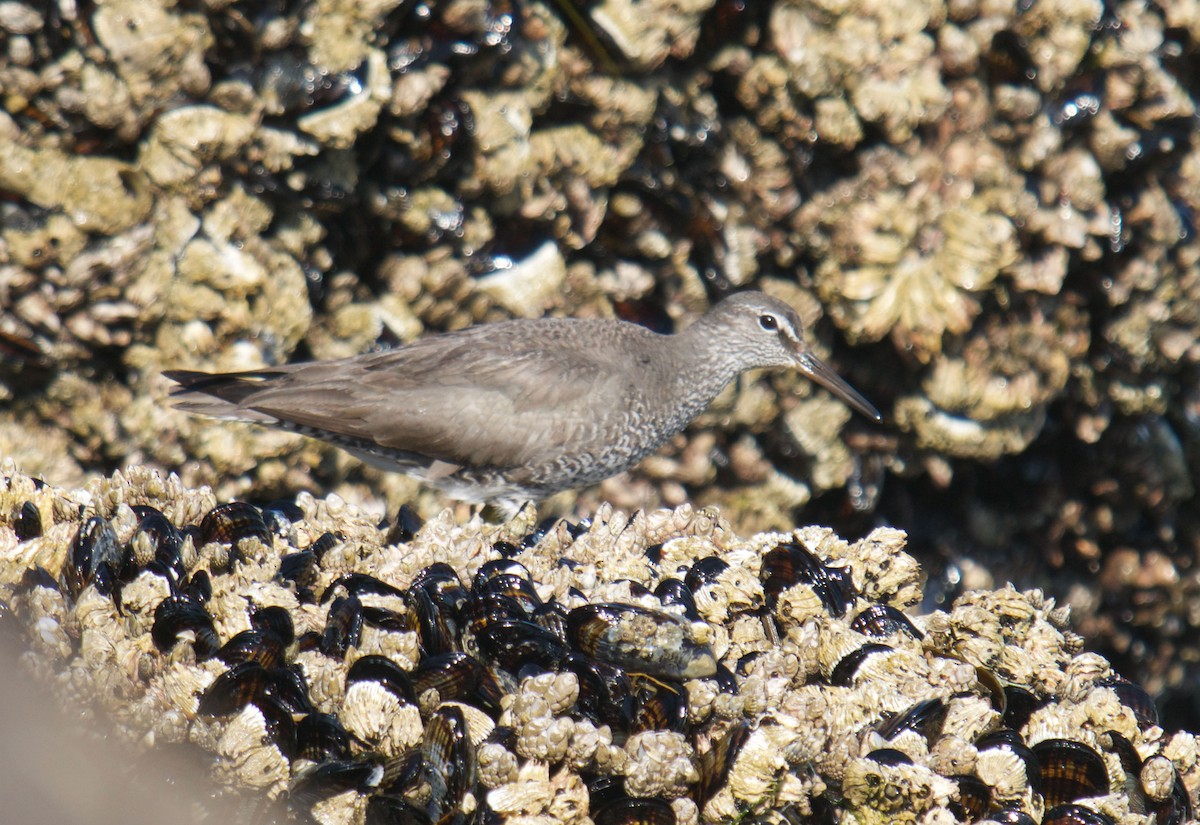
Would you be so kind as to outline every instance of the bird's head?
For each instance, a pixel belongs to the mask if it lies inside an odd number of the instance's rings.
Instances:
[[[794,309],[786,303],[760,292],[734,293],[713,307],[701,322],[725,353],[737,360],[739,370],[772,367],[786,367],[796,369],[828,390],[855,410],[876,421],[882,420],[879,411],[859,393],[812,353],[804,338],[803,325]]]

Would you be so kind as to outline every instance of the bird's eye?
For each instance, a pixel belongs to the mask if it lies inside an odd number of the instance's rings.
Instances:
[[[775,316],[768,314],[763,314],[759,316],[759,323],[762,329],[769,331],[776,331],[779,327],[778,321]]]

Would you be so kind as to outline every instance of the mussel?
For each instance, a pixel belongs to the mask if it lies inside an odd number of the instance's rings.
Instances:
[[[643,673],[661,678],[681,680],[712,677],[716,671],[716,660],[709,646],[693,642],[691,626],[686,620],[671,614],[626,604],[601,603],[581,606],[570,611],[567,618],[567,637],[574,648],[632,672]]]

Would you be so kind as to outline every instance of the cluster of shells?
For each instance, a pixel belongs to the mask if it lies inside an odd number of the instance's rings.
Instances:
[[[1120,677],[1067,628],[1067,612],[1036,591],[970,591],[943,612],[909,613],[921,597],[922,575],[899,530],[879,529],[851,545],[823,527],[739,538],[712,512],[685,507],[629,516],[604,507],[590,523],[534,522],[528,510],[503,526],[420,519],[407,509],[393,523],[375,524],[338,499],[217,504],[210,490],[188,490],[175,479],[140,470],[69,492],[12,473],[0,480],[0,587],[4,633],[26,647],[21,664],[69,703],[146,748],[186,743],[206,752],[213,780],[227,791],[257,796],[278,819],[327,823],[593,823],[971,822],[1174,825],[1190,820],[1200,783],[1200,741],[1190,732],[1165,733],[1147,692]]]
[[[1200,544],[1194,470],[1200,455],[1200,133],[1194,128],[1200,71],[1200,5],[1193,2],[910,0],[603,0],[393,0],[255,4],[164,0],[4,0],[0,11],[0,401],[0,456],[16,456],[23,471],[68,486],[129,462],[179,470],[189,485],[212,484],[226,500],[334,487],[348,501],[411,501],[427,516],[441,505],[403,479],[381,476],[320,447],[272,432],[189,421],[166,408],[162,368],[242,369],[299,358],[341,356],[507,315],[622,315],[667,325],[696,316],[720,291],[757,285],[800,308],[821,356],[834,329],[854,347],[837,352],[839,369],[888,413],[891,429],[873,432],[794,375],[748,380],[634,477],[589,494],[581,508],[715,502],[744,530],[781,528],[814,495],[849,488],[852,511],[918,529],[969,557],[1027,547],[1030,564],[1102,569],[1113,610],[1089,625],[1118,651],[1149,641],[1147,683],[1157,688],[1186,673],[1162,651],[1196,650],[1198,575],[1175,562]],[[839,496],[817,496],[807,517],[833,523],[843,512]],[[958,504],[951,528],[940,519],[950,498]]]

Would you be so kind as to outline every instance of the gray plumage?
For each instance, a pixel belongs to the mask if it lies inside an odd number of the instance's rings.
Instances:
[[[511,320],[420,339],[397,350],[223,375],[169,370],[163,374],[180,385],[171,392],[178,409],[207,416],[266,424],[325,440],[382,469],[407,473],[461,500],[493,503],[509,511],[559,491],[593,483],[628,469],[680,431],[744,370],[766,367],[795,367],[869,418],[880,419],[874,407],[811,354],[803,341],[801,324],[793,308],[760,292],[744,292],[725,299],[689,327],[674,335],[661,335],[629,322],[593,319]]]

